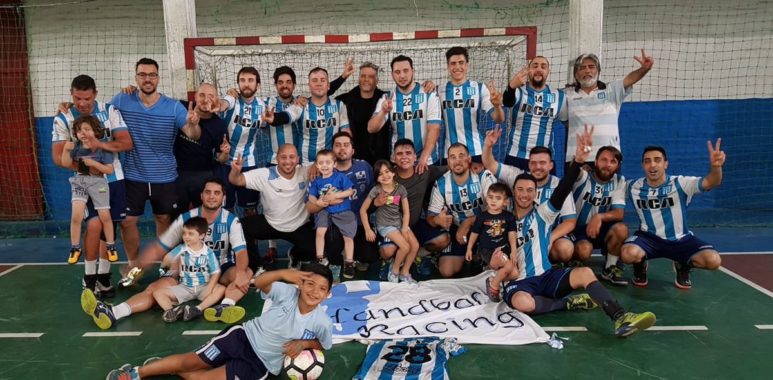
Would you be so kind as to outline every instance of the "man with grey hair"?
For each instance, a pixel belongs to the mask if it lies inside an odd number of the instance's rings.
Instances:
[[[588,157],[595,157],[599,147],[610,146],[620,149],[618,122],[619,112],[624,98],[632,93],[632,87],[648,73],[654,64],[653,58],[645,54],[644,49],[641,49],[641,57],[633,57],[641,66],[627,75],[621,80],[617,80],[607,83],[599,81],[599,75],[601,68],[598,57],[594,54],[585,54],[578,56],[574,63],[574,84],[566,89],[568,117],[568,140],[565,159],[566,165],[571,162],[572,154],[576,147],[576,140],[575,135],[581,132],[585,125],[591,125],[595,127],[593,148]]]

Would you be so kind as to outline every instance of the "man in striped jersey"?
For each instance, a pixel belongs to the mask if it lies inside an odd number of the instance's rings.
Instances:
[[[623,244],[622,257],[624,262],[634,264],[634,285],[642,287],[648,285],[647,272],[647,260],[661,257],[673,260],[675,275],[675,286],[682,289],[689,289],[692,285],[688,274],[693,267],[710,270],[717,270],[721,264],[721,257],[713,246],[694,236],[687,226],[687,209],[694,195],[710,190],[720,185],[723,177],[722,169],[726,157],[724,152],[720,149],[721,139],[718,139],[715,146],[708,140],[710,168],[709,173],[702,177],[675,176],[667,175],[668,161],[665,149],[658,146],[649,146],[644,149],[642,156],[642,165],[646,176],[628,184],[627,194],[639,216],[640,228]]]
[[[573,198],[576,204],[577,216],[577,224],[572,234],[575,243],[574,258],[582,262],[587,262],[594,248],[601,249],[602,253],[606,253],[606,263],[600,277],[614,285],[626,286],[627,282],[623,277],[623,271],[617,266],[620,253],[620,249],[628,234],[627,226],[623,222],[625,203],[625,178],[618,173],[622,160],[622,154],[618,149],[612,146],[604,146],[598,149],[591,173],[582,171],[573,188]]]
[[[563,310],[574,310],[591,309],[600,305],[602,309],[614,322],[615,334],[621,337],[627,336],[650,327],[655,323],[656,316],[650,312],[639,314],[625,311],[622,307],[599,282],[591,269],[587,267],[573,268],[559,268],[551,266],[548,256],[548,249],[552,228],[559,213],[558,209],[570,193],[572,185],[580,174],[580,167],[585,161],[587,155],[591,150],[592,132],[586,127],[583,134],[575,137],[578,141],[572,163],[547,202],[535,205],[537,181],[529,174],[520,174],[515,180],[514,192],[517,223],[517,254],[516,258],[520,274],[518,279],[505,284],[503,298],[508,306],[525,313],[534,315]],[[570,295],[574,290],[581,288],[587,290],[588,294]]]
[[[558,221],[551,234],[549,258],[552,263],[560,263],[570,261],[574,252],[574,244],[567,235],[571,234],[576,224],[576,218],[575,205],[571,197],[567,197],[562,204]],[[530,150],[528,165],[530,173],[537,182],[537,204],[547,202],[557,187],[559,178],[550,174],[554,166],[551,149],[541,146],[535,146]],[[497,178],[512,189],[518,175],[525,173],[525,171],[515,166],[500,163],[495,160],[493,153],[493,147],[501,135],[502,131],[499,127],[487,132],[484,140],[482,160],[486,169],[494,173]]]
[[[472,159],[476,166],[481,166],[482,142],[482,135],[477,123],[485,117],[491,117],[495,123],[502,123],[504,119],[504,112],[502,106],[502,94],[493,88],[489,88],[481,82],[468,80],[469,56],[466,48],[457,46],[451,48],[446,52],[447,68],[450,78],[448,82],[437,91],[441,101],[442,117],[445,129],[445,146],[448,147],[456,143],[460,143],[468,147]]]
[[[268,108],[272,109],[276,112],[282,112],[295,103],[296,98],[293,93],[296,85],[296,75],[293,69],[287,66],[281,66],[274,71],[273,77],[277,95],[269,98],[265,101]],[[299,121],[293,122],[271,127],[269,131],[272,153],[270,160],[270,165],[277,165],[276,157],[279,147],[285,144],[299,145],[300,139],[301,126]]]
[[[632,93],[632,86],[642,79],[652,68],[654,60],[641,49],[642,57],[633,57],[641,66],[637,69],[631,72],[622,79],[606,83],[599,81],[599,75],[601,68],[598,57],[594,54],[583,54],[574,61],[574,85],[566,90],[568,113],[568,135],[566,163],[571,161],[570,153],[574,151],[576,143],[574,137],[585,125],[593,125],[596,129],[596,146],[612,146],[620,150],[618,123],[619,112],[624,98]],[[595,154],[595,149],[589,157]]]
[[[427,213],[427,221],[430,226],[448,231],[451,236],[450,248],[440,254],[438,261],[438,267],[440,274],[444,277],[452,277],[461,271],[463,267],[469,234],[477,216],[485,209],[485,195],[490,185],[497,181],[489,170],[484,170],[477,174],[470,169],[471,157],[468,148],[461,143],[455,143],[449,147],[447,153],[449,171],[437,180],[432,190],[431,198]]]
[[[392,146],[400,139],[407,138],[413,140],[415,151],[419,156],[416,172],[421,175],[426,169],[428,165],[439,163],[440,159],[437,144],[440,134],[441,119],[439,98],[435,92],[426,92],[419,83],[415,82],[413,63],[412,59],[401,54],[391,60],[392,77],[396,84],[395,90],[379,100],[375,112],[368,123],[368,131],[373,134],[380,131],[388,120],[392,126]]]
[[[554,124],[560,119],[566,119],[566,101],[564,91],[551,89],[547,84],[548,77],[550,73],[550,64],[547,58],[540,55],[530,60],[527,66],[514,75],[503,95],[503,102],[505,107],[513,107],[511,114],[513,133],[508,145],[510,145],[505,163],[519,168],[523,170],[529,170],[529,151],[536,146],[542,146],[553,150]],[[555,167],[550,171],[555,175]]]
[[[94,79],[87,75],[79,75],[72,80],[70,92],[73,102],[68,105],[54,118],[52,134],[52,159],[57,166],[63,167],[61,160],[63,148],[67,141],[76,141],[75,134],[72,124],[77,117],[83,114],[90,114],[96,116],[102,124],[106,132],[105,138],[91,143],[95,148],[116,153],[130,150],[133,146],[132,139],[124,120],[116,107],[96,100],[97,91]],[[86,221],[86,234],[84,239],[85,263],[84,281],[85,287],[97,291],[101,297],[110,297],[115,293],[110,280],[110,264],[106,254],[106,248],[102,234],[102,224],[99,219],[91,201],[87,202],[88,214]],[[113,163],[114,172],[106,176],[109,188],[112,219],[116,228],[126,216],[126,207],[125,186],[122,165],[117,153]],[[76,170],[75,163],[73,167],[65,167],[65,169]]]

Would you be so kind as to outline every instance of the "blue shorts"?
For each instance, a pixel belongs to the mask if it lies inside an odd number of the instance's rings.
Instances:
[[[228,181],[228,175],[230,171],[230,166],[224,165],[219,165],[215,170],[220,178],[224,180],[226,193],[225,208],[231,211],[237,203],[240,208],[248,208],[255,209],[259,203],[260,197],[260,193],[257,191],[234,185]],[[256,166],[252,167],[244,167],[241,172],[243,173],[259,168]]]
[[[511,301],[516,292],[523,291],[533,296],[541,296],[556,299],[562,298],[571,293],[573,288],[568,284],[570,272],[573,268],[551,268],[540,275],[526,278],[521,280],[509,281],[505,283],[503,298],[507,305],[514,309]]]
[[[614,224],[623,222],[602,222],[599,233],[596,238],[591,238],[587,236],[586,232],[587,224],[583,225],[576,225],[575,229],[571,232],[570,239],[575,243],[582,241],[588,241],[592,244],[594,249],[598,249],[607,250],[605,239]]]
[[[448,232],[450,236],[451,243],[450,244],[450,248],[440,252],[439,257],[447,257],[451,256],[456,257],[463,257],[466,255],[467,247],[467,243],[463,244],[459,244],[456,239],[456,233],[458,229],[457,225],[452,224]],[[468,232],[466,241],[469,241],[470,232]],[[473,252],[475,251],[475,247],[473,247]]]
[[[684,265],[691,266],[690,262],[693,255],[704,250],[716,250],[712,245],[703,241],[692,234],[687,235],[678,240],[672,241],[663,239],[651,233],[643,231],[636,231],[633,236],[629,237],[624,244],[632,244],[641,248],[645,253],[647,259],[664,258],[670,259]]]
[[[401,231],[400,228],[395,227],[390,225],[391,226],[387,226],[381,227],[377,226],[377,231],[380,237],[381,235],[382,239],[388,239],[387,237],[389,233],[397,231],[398,233]]]
[[[240,379],[263,379],[267,377],[268,371],[264,364],[254,352],[243,328],[242,325],[234,325],[223,330],[215,337],[195,351],[199,358],[212,368],[216,368],[225,365],[226,371],[226,378],[229,380]]]
[[[439,228],[433,227],[424,219],[419,219],[414,225],[410,227],[420,246],[424,246],[437,238],[449,233]],[[387,238],[382,238],[379,243],[379,247],[383,247],[395,244]]]
[[[112,221],[123,221],[126,216],[126,195],[125,180],[117,180],[119,181],[109,182],[108,184],[110,200],[110,210]],[[97,213],[90,198],[87,202],[87,212],[85,220],[88,220],[98,215]]]

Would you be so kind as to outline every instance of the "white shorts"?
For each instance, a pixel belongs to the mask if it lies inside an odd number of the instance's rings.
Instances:
[[[202,300],[208,295],[204,293],[206,286],[198,286],[190,287],[180,284],[170,287],[169,288],[177,299],[178,305],[195,299]]]

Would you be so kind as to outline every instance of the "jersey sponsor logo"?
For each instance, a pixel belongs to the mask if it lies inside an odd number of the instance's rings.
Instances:
[[[313,332],[307,329],[304,329],[304,331],[300,339],[303,340],[309,340],[316,339],[316,334]]]
[[[420,110],[410,111],[410,110],[402,112],[393,112],[391,116],[392,120],[399,122],[400,121],[407,121],[420,119],[424,118],[424,114],[423,110],[419,109]]]
[[[475,108],[476,104],[475,99],[454,99],[450,100],[444,100],[442,103],[442,108],[444,109],[455,108],[453,109]]]
[[[216,241],[204,241],[205,245],[214,251],[221,250],[225,249],[226,243],[224,240],[220,240]]]
[[[417,94],[413,96],[413,101],[417,103],[423,103],[425,100],[425,95],[423,94]]]
[[[545,101],[549,102],[550,103],[554,103],[555,101],[555,96],[552,94],[546,94],[545,97]]]
[[[604,92],[600,92],[597,94],[597,98],[601,100],[607,99],[606,98],[606,93]]]
[[[366,179],[367,177],[367,173],[364,171],[359,171],[355,172],[355,177],[357,180]]]
[[[534,231],[530,228],[524,235],[523,230],[523,222],[519,222],[517,225],[517,231],[518,235],[516,239],[516,247],[519,248],[528,243],[534,238]]]
[[[305,129],[323,129],[329,127],[333,127],[337,126],[337,118],[328,118],[330,119],[307,120],[305,120]]]
[[[674,199],[670,197],[665,198],[645,199],[636,199],[636,207],[642,209],[662,209],[667,208],[674,207],[675,203]]]
[[[473,183],[468,186],[471,193],[476,194],[480,192],[481,191],[480,184],[478,183]]]
[[[240,126],[244,128],[253,128],[257,127],[259,120],[254,121],[250,118],[245,117],[241,117],[241,115],[234,115],[234,117],[232,121],[233,123]]]
[[[453,204],[449,205],[449,209],[455,212],[459,213],[463,213],[467,211],[473,210],[480,207],[482,203],[482,199],[476,199],[472,201],[466,201],[461,203]]]
[[[611,204],[611,197],[608,196],[604,197],[596,197],[592,196],[589,192],[585,192],[582,198],[582,199],[589,204],[593,206],[606,206],[610,204]]]
[[[522,104],[520,108],[520,113],[530,114],[536,116],[541,116],[546,115],[550,117],[555,117],[555,111],[553,107],[544,108],[543,106],[539,105]]]

